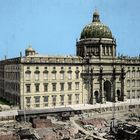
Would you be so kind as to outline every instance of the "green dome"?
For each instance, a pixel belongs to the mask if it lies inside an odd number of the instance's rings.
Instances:
[[[96,10],[93,15],[93,19],[92,23],[91,23],[84,27],[84,28],[81,34],[81,39],[90,38],[112,38],[112,34],[111,31],[108,26],[107,26],[100,22],[99,15],[99,14]]]

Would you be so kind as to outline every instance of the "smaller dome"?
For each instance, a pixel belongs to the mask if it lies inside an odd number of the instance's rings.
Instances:
[[[30,44],[27,49],[24,51],[35,51]]]
[[[30,44],[27,49],[25,51],[25,55],[27,56],[31,55],[35,55],[36,52],[35,51]]]

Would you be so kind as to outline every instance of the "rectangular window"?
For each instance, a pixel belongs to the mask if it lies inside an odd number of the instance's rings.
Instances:
[[[26,97],[26,104],[30,104],[31,102],[31,97]]]
[[[137,73],[138,77],[140,77],[140,70],[138,70]]]
[[[43,97],[44,105],[44,106],[48,106],[49,102],[49,96],[45,96]]]
[[[35,73],[35,80],[38,81],[39,79],[39,73]]]
[[[140,90],[137,90],[137,98],[140,98]]]
[[[132,86],[135,87],[135,80],[132,80]]]
[[[52,73],[52,79],[55,80],[56,80],[56,73]]]
[[[63,80],[64,80],[64,73],[60,73],[60,79]]]
[[[35,103],[40,103],[40,96],[36,96],[34,97],[35,99]]]
[[[60,90],[63,91],[64,91],[64,83],[60,83]]]
[[[64,105],[64,95],[60,95],[60,104],[63,105]]]
[[[52,83],[52,91],[56,91],[56,83]]]
[[[48,83],[44,83],[44,92],[47,92],[48,90]]]
[[[68,104],[72,104],[72,94],[69,94],[68,97]]]
[[[135,90],[132,90],[132,98],[135,98]]]
[[[43,73],[43,76],[44,80],[48,80],[48,73]]]
[[[52,95],[52,102],[53,106],[56,106],[56,95]]]
[[[39,92],[39,84],[35,84],[35,91],[38,92]]]
[[[79,90],[79,82],[76,82],[75,85],[75,89],[78,90]]]
[[[50,97],[47,96],[42,97],[44,98],[44,102],[48,102],[48,98]]]
[[[127,98],[130,99],[130,91],[127,91]]]
[[[35,104],[35,107],[40,107],[40,104]]]
[[[79,72],[76,72],[76,79],[79,79]]]
[[[76,102],[77,105],[79,102],[79,94],[75,94]]]
[[[48,101],[49,97],[48,96],[44,96],[43,98],[44,102],[44,106],[48,106]]]
[[[26,84],[26,92],[29,93],[31,92],[30,88],[30,84]]]
[[[140,80],[137,80],[137,86],[140,87]]]
[[[68,90],[72,90],[72,82],[69,82],[68,85]]]

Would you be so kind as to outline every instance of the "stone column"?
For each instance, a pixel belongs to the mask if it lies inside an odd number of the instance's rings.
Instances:
[[[102,103],[106,103],[105,95],[104,88],[103,77],[102,79]]]
[[[96,105],[96,101],[95,96],[93,91],[94,91],[93,87],[92,90],[93,100],[92,100],[94,105],[95,103]],[[94,79],[92,79],[92,85],[94,83]]]
[[[95,99],[94,100],[93,89],[93,68],[91,68],[90,73],[90,103],[93,104]]]
[[[113,44],[112,49],[112,55],[114,59],[115,56],[115,46]]]
[[[105,102],[105,98],[104,94],[103,90],[104,92],[103,87],[103,67],[101,65],[100,70],[100,102],[103,103]]]
[[[114,44],[112,47],[112,52],[113,50],[112,55],[114,59],[116,55],[116,46]]]
[[[102,58],[102,44],[100,44],[99,53],[99,58]]]
[[[83,56],[86,57],[87,53],[87,50],[85,44],[84,47],[84,52]]]
[[[125,86],[124,83],[125,85],[125,74],[124,67],[122,67],[121,72],[121,98],[124,102],[126,100],[125,89],[124,90]]]
[[[117,101],[117,97],[116,86],[116,68],[114,66],[113,71],[113,101],[116,102]]]

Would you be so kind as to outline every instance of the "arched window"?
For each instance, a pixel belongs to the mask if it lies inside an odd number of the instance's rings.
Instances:
[[[35,73],[35,80],[38,81],[39,80],[40,72],[41,71],[36,70]]]
[[[43,76],[44,80],[48,80],[48,71],[46,69],[43,73]]]
[[[72,78],[72,71],[70,69],[68,72],[68,79],[71,80]]]
[[[132,73],[132,77],[135,77],[135,71],[133,69]]]
[[[130,69],[127,73],[127,76],[129,79],[130,75]]]
[[[29,70],[28,69],[25,73],[25,78],[28,82],[31,78],[31,71]]]
[[[127,80],[127,87],[130,87],[130,80]]]
[[[76,79],[79,79],[79,70],[77,70],[76,69],[75,74]]]
[[[64,70],[61,70],[60,73],[60,80],[64,80]]]
[[[56,70],[53,70],[52,73],[52,79],[55,80],[56,80]]]

